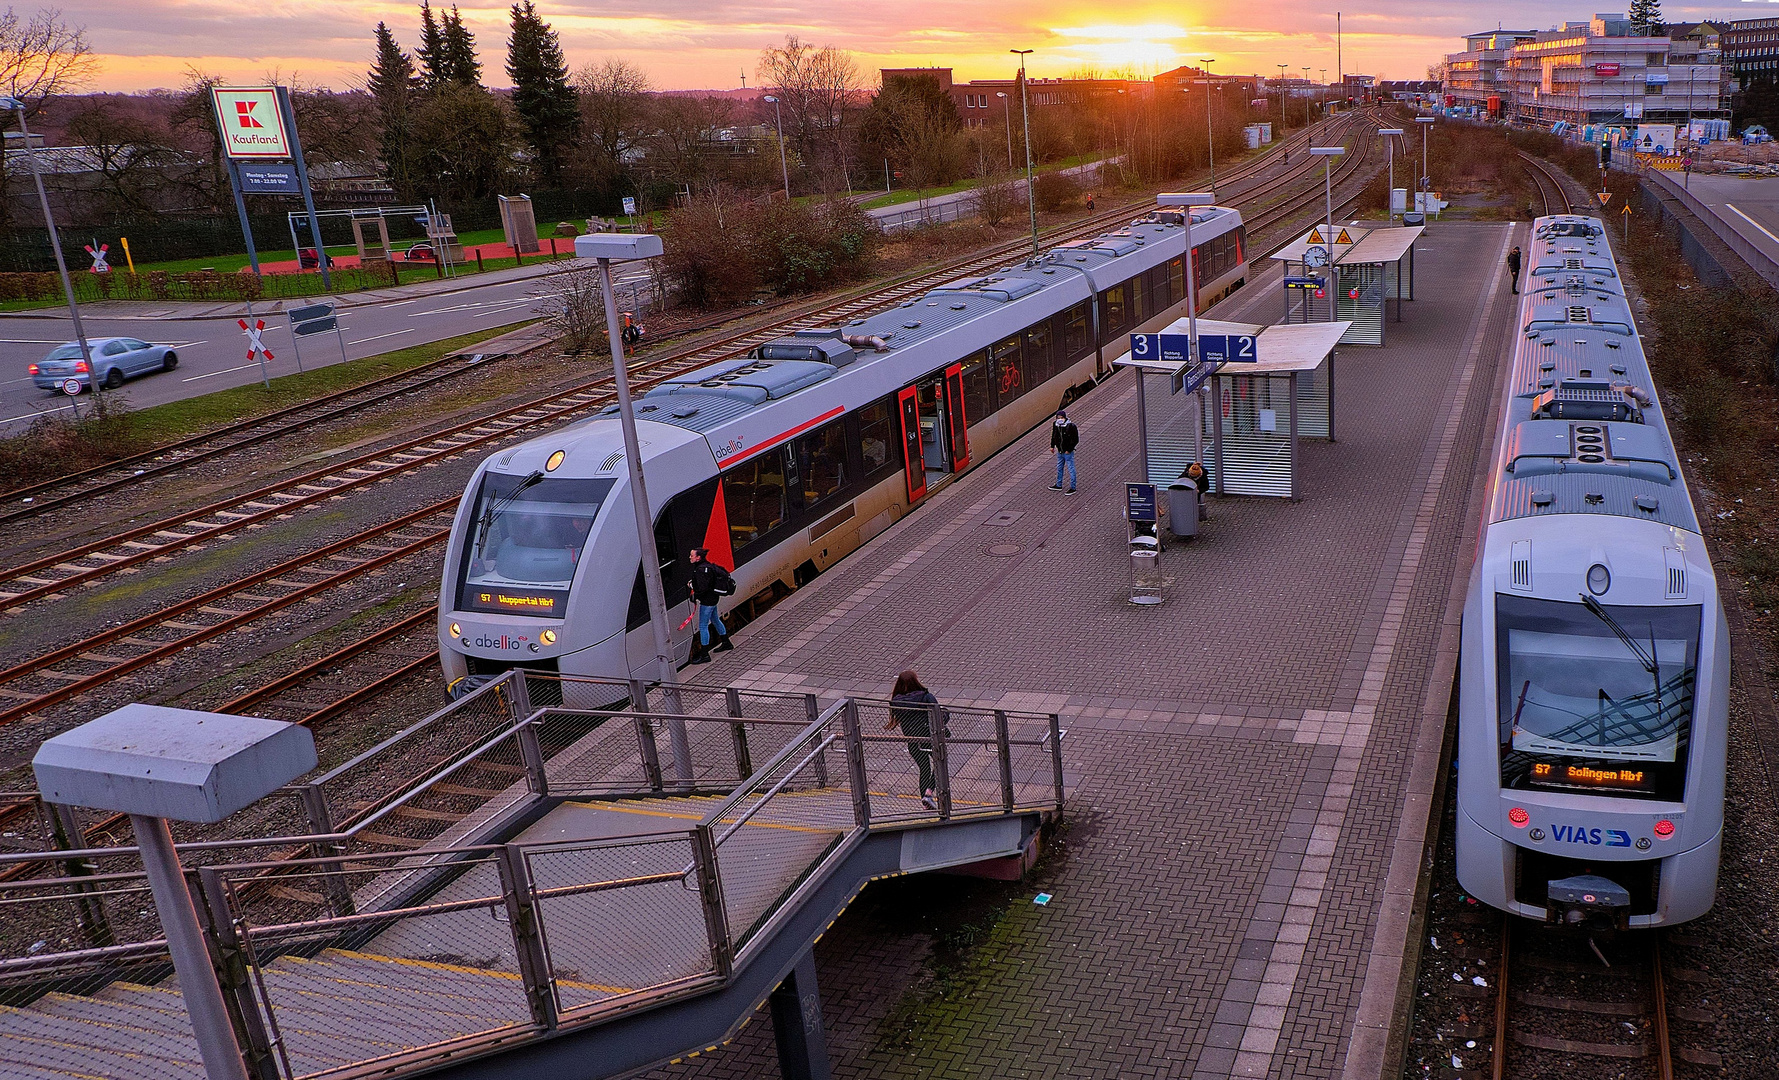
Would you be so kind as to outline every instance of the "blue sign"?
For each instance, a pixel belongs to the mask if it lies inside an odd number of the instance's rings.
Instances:
[[[1202,364],[1217,365],[1230,362],[1257,362],[1257,338],[1253,335],[1200,335],[1199,340],[1199,355]]]
[[[1324,279],[1313,277],[1288,277],[1283,280],[1286,288],[1318,289],[1323,288],[1325,283]]]
[[[1155,523],[1157,519],[1157,490],[1155,484],[1145,483],[1127,483],[1127,519],[1132,522],[1145,523]]]
[[[242,164],[238,166],[243,194],[300,194],[301,190],[295,165],[271,164]]]
[[[1184,362],[1190,359],[1190,337],[1182,334],[1131,334],[1131,357],[1136,360],[1167,362]]]
[[[1203,364],[1186,373],[1182,381],[1181,391],[1189,393],[1195,392],[1204,385],[1208,378],[1219,370],[1220,365],[1212,364]]]

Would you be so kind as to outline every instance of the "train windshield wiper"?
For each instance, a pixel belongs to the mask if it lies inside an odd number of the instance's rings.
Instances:
[[[478,534],[476,542],[476,554],[479,558],[484,554],[485,546],[495,520],[511,506],[523,492],[544,479],[544,472],[534,471],[527,476],[506,496],[490,502],[478,523]]]
[[[1650,651],[1646,654],[1641,646],[1611,615],[1598,601],[1583,592],[1580,597],[1587,609],[1609,627],[1653,678],[1653,699],[1655,706],[1655,716],[1659,719],[1664,711],[1658,653],[1653,624],[1650,631]],[[1604,710],[1602,710],[1602,726],[1604,723]]]

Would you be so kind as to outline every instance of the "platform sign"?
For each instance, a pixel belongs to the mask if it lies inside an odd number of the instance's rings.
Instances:
[[[1127,520],[1138,523],[1153,523],[1157,522],[1157,490],[1155,484],[1127,482],[1126,486],[1127,502]]]
[[[294,156],[278,102],[276,87],[213,87],[212,93],[216,116],[221,130],[224,152],[228,157],[238,159],[290,158]]]
[[[1218,365],[1231,362],[1249,363],[1258,361],[1257,348],[1257,337],[1253,335],[1201,335],[1199,341],[1200,363],[1207,365]]]
[[[1324,284],[1324,279],[1313,277],[1286,277],[1283,284],[1288,288],[1311,289],[1321,289]]]
[[[1136,360],[1174,362],[1188,362],[1192,359],[1189,336],[1180,334],[1131,334],[1130,339],[1131,357]]]

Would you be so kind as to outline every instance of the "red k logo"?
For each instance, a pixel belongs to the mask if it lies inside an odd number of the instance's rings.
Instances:
[[[258,103],[257,101],[237,100],[235,104],[238,124],[241,128],[263,128],[263,124],[252,115]]]

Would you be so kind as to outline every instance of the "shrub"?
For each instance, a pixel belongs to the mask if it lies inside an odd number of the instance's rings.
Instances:
[[[663,232],[666,273],[684,301],[706,307],[737,302],[763,285],[781,294],[810,292],[865,275],[884,238],[879,225],[854,203],[838,200],[817,206],[778,201],[719,206],[707,201],[672,213]]]
[[[1060,172],[1045,172],[1036,177],[1034,190],[1035,198],[1038,208],[1047,212],[1059,210],[1074,203],[1079,198],[1080,188],[1072,178]]]

